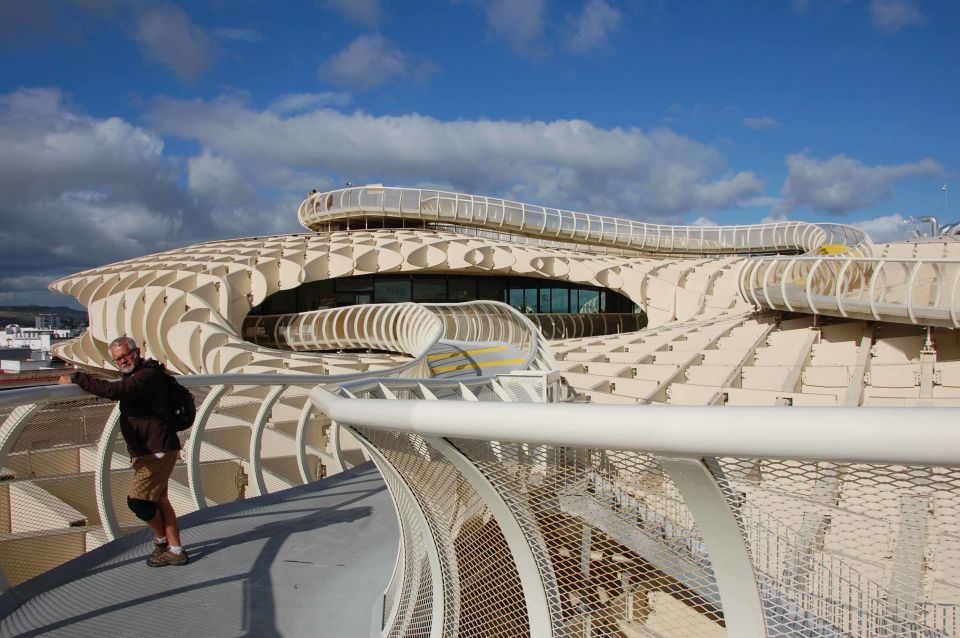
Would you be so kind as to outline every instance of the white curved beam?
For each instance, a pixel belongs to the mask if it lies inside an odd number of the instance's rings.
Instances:
[[[728,635],[746,638],[767,638],[765,617],[750,555],[736,519],[716,478],[702,459],[665,456],[656,456],[659,462],[679,490],[686,505],[692,514],[709,553],[710,563],[720,596]]]
[[[549,598],[559,599],[555,582],[545,582],[529,539],[502,496],[479,469],[457,449],[442,437],[425,437],[424,440],[454,466],[484,502],[497,522],[508,546],[520,580],[527,612],[530,635],[547,637],[555,635],[549,605]]]
[[[207,508],[207,502],[202,483],[202,474],[200,470],[200,460],[203,435],[209,420],[221,398],[230,386],[226,385],[216,385],[211,388],[198,410],[188,438],[184,454],[187,465],[188,480],[195,506],[199,509]]]
[[[112,498],[111,483],[111,471],[113,451],[113,444],[116,438],[119,427],[120,411],[118,402],[114,407],[104,426],[98,445],[97,468],[95,474],[95,492],[97,507],[106,536],[108,540],[114,540],[120,536],[120,530]]]
[[[266,485],[263,475],[261,453],[263,430],[272,410],[273,406],[282,393],[288,388],[284,385],[280,385],[270,390],[264,399],[252,424],[249,448],[249,457],[259,495],[267,494]]]

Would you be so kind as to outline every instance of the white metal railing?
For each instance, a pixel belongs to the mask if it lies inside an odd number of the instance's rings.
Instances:
[[[400,304],[368,304],[290,314],[254,316],[248,317],[243,326],[245,339],[260,346],[281,350],[308,351],[326,351],[365,348],[408,354],[413,360],[401,365],[400,375],[420,377],[430,376],[425,357],[444,335],[444,326],[437,316],[420,304],[404,303]]]
[[[845,256],[762,257],[746,261],[741,269],[739,282],[741,295],[758,306],[780,310],[808,312],[863,319],[960,328],[960,260]]]
[[[358,306],[288,317],[286,322],[253,323],[251,331],[270,328],[270,338],[292,348],[362,348],[383,349],[412,355],[413,359],[390,368],[335,375],[261,374],[190,375],[178,377],[195,394],[199,407],[194,427],[184,434],[182,487],[177,510],[185,512],[236,497],[229,488],[249,476],[255,493],[260,494],[317,478],[319,465],[339,472],[346,466],[340,451],[339,427],[323,430],[331,423],[307,401],[307,389],[318,384],[338,384],[377,374],[418,378],[431,376],[425,357],[442,337],[459,342],[504,341],[526,354],[520,368],[546,370],[554,366],[550,349],[533,324],[514,309],[500,302],[472,302],[464,304],[403,304]],[[131,526],[139,526],[124,509],[115,507],[129,480],[125,449],[119,439],[119,411],[113,403],[91,397],[76,386],[44,386],[0,392],[0,508],[12,513],[0,519],[0,585],[17,584],[96,545],[115,538]],[[63,551],[47,552],[35,546],[38,533],[49,540],[66,534],[78,542],[64,545]],[[269,468],[297,468],[297,476],[281,476]],[[69,486],[48,493],[36,482]],[[269,463],[278,456],[294,459],[295,463]],[[46,563],[35,556],[49,554]]]
[[[506,342],[526,354],[520,369],[552,369],[555,361],[546,341],[533,323],[509,305],[494,301],[474,301],[454,304],[417,304],[411,303],[367,304],[289,314],[249,317],[244,326],[245,337],[260,346],[297,351],[315,351],[366,348],[409,354],[415,361],[403,365],[402,376],[430,377],[424,358],[442,340],[461,342]]]
[[[435,190],[370,185],[312,194],[299,207],[298,216],[302,225],[315,230],[334,220],[369,217],[394,218],[409,218],[421,221],[481,227],[494,231],[513,232],[542,238],[628,249],[643,253],[692,254],[736,254],[792,252],[809,252],[825,244],[856,246],[870,241],[859,229],[837,224],[818,225],[790,221],[751,225],[721,226],[686,226],[655,224],[527,204],[495,198]]]
[[[817,476],[817,462],[842,463],[851,494],[867,490],[891,502],[928,484],[924,476],[941,476],[932,493],[940,499],[937,511],[944,531],[960,527],[960,433],[951,425],[952,409],[853,409],[701,408],[517,404],[482,380],[455,389],[451,382],[365,379],[343,385],[338,395],[318,388],[310,394],[317,407],[353,431],[379,454],[379,463],[421,497],[434,489],[421,481],[437,479],[439,467],[454,463],[479,497],[487,501],[513,549],[512,562],[487,554],[483,560],[496,560],[504,574],[516,573],[530,617],[522,629],[495,635],[567,635],[571,626],[617,626],[629,636],[651,618],[636,614],[635,583],[610,591],[581,609],[558,601],[579,600],[597,582],[589,565],[597,551],[588,544],[609,537],[664,574],[643,585],[649,589],[688,587],[701,599],[702,614],[711,617],[711,601],[719,601],[728,636],[958,636],[957,598],[900,599],[889,584],[859,567],[882,557],[850,557],[857,544],[890,544],[892,526],[865,519],[865,530],[840,539],[817,540],[782,522],[766,510],[772,494],[811,509],[829,528],[831,518],[856,516],[841,504],[818,509],[805,494]],[[950,582],[960,574],[960,565],[953,555],[941,556],[935,565],[921,538],[916,549],[896,546],[882,578],[899,578],[896,565],[920,559],[937,582]],[[437,531],[457,520],[459,510],[430,505],[422,507],[428,524],[415,530],[442,548],[434,561],[443,564],[447,533]],[[591,528],[575,574],[561,565],[571,550],[559,538],[566,515]],[[723,476],[737,458],[768,469],[771,478]],[[409,458],[403,440],[432,450]],[[505,574],[488,583],[488,587],[508,591]],[[629,553],[618,558],[621,572],[636,559]],[[434,592],[449,586],[445,578],[434,578]],[[509,529],[523,535],[523,542],[509,538]],[[474,578],[461,563],[460,579]]]
[[[119,412],[116,403],[93,397],[72,384],[3,391],[0,395],[0,467],[3,471],[0,493],[7,514],[0,523],[0,582],[4,590],[141,525],[121,504],[131,477],[129,459],[119,431]],[[193,428],[182,433],[182,463],[175,472],[170,495],[179,514],[244,497],[244,493],[262,494],[317,479],[325,467],[335,472],[347,467],[338,447],[328,452],[329,422],[307,399],[307,390],[324,381],[343,381],[359,375],[343,375],[337,378],[312,375],[199,375],[178,377],[192,391],[199,407]],[[278,464],[270,461],[282,458],[294,459],[296,463]]]
[[[200,399],[197,420],[185,439],[179,487],[170,494],[181,513],[244,495],[244,476],[258,494],[317,478],[316,463],[338,469],[347,463],[331,440],[338,425],[346,425],[381,467],[397,503],[405,540],[385,609],[395,636],[424,632],[424,601],[440,601],[441,609],[427,615],[433,634],[442,635],[456,616],[467,633],[483,630],[483,635],[568,635],[569,627],[623,623],[633,630],[669,609],[640,612],[657,591],[688,591],[707,618],[722,617],[729,636],[957,636],[956,602],[934,599],[898,600],[880,579],[820,545],[806,547],[797,530],[769,513],[756,490],[799,490],[791,498],[807,503],[803,484],[816,479],[816,466],[783,459],[844,463],[848,482],[884,498],[927,489],[938,499],[937,516],[945,530],[960,530],[960,437],[949,409],[820,409],[644,407],[529,403],[562,399],[559,381],[531,373],[465,380],[341,377],[340,391],[307,390],[325,379],[310,375],[209,375],[180,378]],[[0,534],[0,560],[12,585],[37,573],[24,562],[32,543],[53,539],[68,557],[138,526],[121,507],[127,462],[123,455],[115,406],[67,385],[0,392],[0,465],[6,474],[0,492],[21,494],[10,515],[34,517],[31,525]],[[954,582],[960,569],[949,552],[925,568],[941,582]],[[504,607],[488,607],[471,589],[479,584],[496,592]],[[295,457],[298,476],[277,476],[278,457]],[[764,465],[754,477],[734,469],[731,458]],[[612,551],[620,578],[609,581],[602,570]],[[694,621],[695,612],[673,611],[675,625]],[[876,544],[866,531],[844,542]],[[840,503],[823,511],[840,516],[851,516]],[[885,537],[893,526],[874,524],[873,532]],[[63,538],[87,538],[75,550]],[[492,515],[497,531],[479,525]],[[649,566],[639,571],[631,569],[639,559]],[[589,599],[597,586],[607,593]]]

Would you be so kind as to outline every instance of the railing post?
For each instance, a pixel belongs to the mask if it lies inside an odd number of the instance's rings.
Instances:
[[[425,441],[455,467],[484,502],[497,522],[508,546],[519,576],[527,611],[530,635],[538,637],[549,637],[554,635],[551,621],[548,596],[558,597],[555,582],[545,583],[540,572],[530,541],[501,495],[475,465],[445,439],[437,437],[424,437]],[[547,548],[541,547],[541,553],[545,553]],[[548,595],[548,585],[551,591]]]
[[[381,472],[388,471],[393,477],[398,488],[403,491],[404,498],[414,511],[417,525],[425,541],[423,545],[428,559],[432,591],[431,624],[429,638],[440,638],[443,634],[447,591],[443,588],[443,578],[440,561],[440,552],[438,544],[424,513],[412,490],[399,472],[389,462],[376,446],[369,443],[365,437],[354,431],[354,436]],[[415,605],[410,605],[407,611],[412,612]],[[406,635],[406,631],[401,631],[399,635]],[[409,621],[408,613],[404,623]],[[394,500],[395,507],[399,501]]]
[[[114,540],[120,536],[119,525],[113,505],[111,487],[111,477],[110,473],[112,461],[113,442],[116,437],[120,417],[119,402],[114,407],[104,426],[98,445],[98,461],[95,476],[95,493],[97,508],[105,534],[108,540]]]
[[[251,434],[249,449],[250,462],[259,496],[267,493],[263,472],[261,454],[263,430],[274,405],[279,396],[288,388],[284,385],[279,385],[269,391],[262,404],[253,423]]]
[[[204,493],[200,468],[200,455],[203,435],[209,418],[220,399],[225,393],[228,387],[227,385],[219,385],[212,388],[199,408],[184,451],[185,458],[187,465],[188,483],[196,506],[199,510],[207,507],[206,499]]]
[[[728,635],[740,638],[767,638],[766,624],[751,559],[738,523],[720,484],[726,482],[715,459],[691,458],[657,455],[658,460],[680,492],[696,522],[707,548],[721,601]]]

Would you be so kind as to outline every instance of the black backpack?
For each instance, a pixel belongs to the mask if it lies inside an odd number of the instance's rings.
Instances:
[[[170,422],[178,432],[189,429],[192,425],[196,415],[196,406],[194,398],[190,391],[179,383],[173,375],[165,374],[167,386],[167,403],[170,413]]]

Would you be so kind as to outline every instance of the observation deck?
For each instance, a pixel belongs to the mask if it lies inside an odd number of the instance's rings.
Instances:
[[[171,500],[192,521],[224,511],[213,506],[265,495],[317,510],[316,480],[371,460],[383,478],[399,523],[399,542],[370,636],[603,636],[665,638],[700,636],[839,638],[867,636],[960,637],[960,431],[954,425],[960,400],[960,244],[952,240],[875,244],[854,228],[796,222],[732,228],[662,226],[455,193],[370,186],[311,195],[300,207],[300,219],[317,234],[212,242],[85,271],[52,284],[91,308],[91,330],[58,353],[91,370],[110,371],[105,346],[115,334],[130,334],[183,379],[200,405],[171,486]],[[113,406],[67,386],[0,393],[0,526],[0,560],[11,601],[63,561],[126,543],[141,527],[122,506],[129,475]],[[266,298],[304,283],[374,274],[514,276],[562,281],[569,289],[612,290],[642,308],[650,322],[643,330],[569,335],[563,325],[549,338],[516,307],[486,298],[464,303],[366,303],[268,315],[250,314]],[[35,611],[46,603],[42,596],[27,601]]]
[[[190,514],[180,520],[189,543],[190,563],[181,569],[150,569],[143,560],[153,541],[149,532],[133,532],[52,570],[0,598],[0,636],[146,636],[197,635],[209,637],[248,635],[255,636],[365,636],[381,622],[377,613],[397,553],[398,529],[389,496],[378,472],[369,463],[315,483]]]

